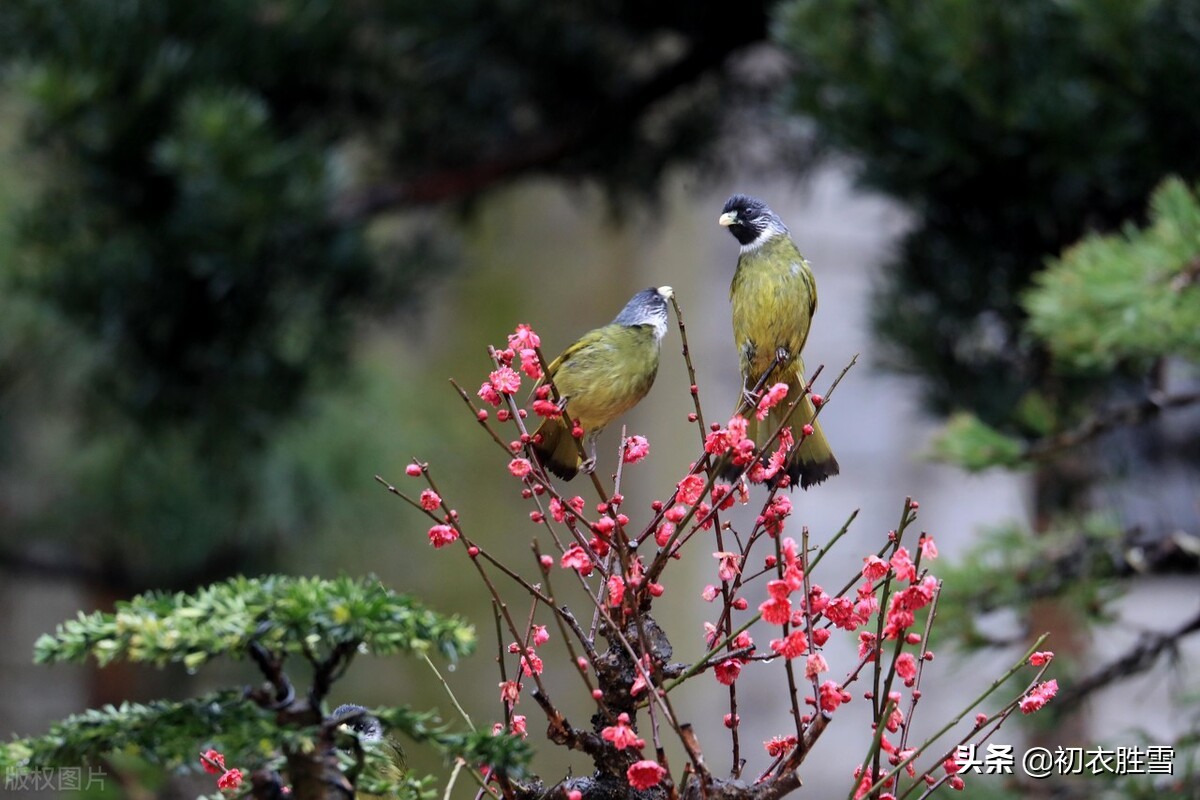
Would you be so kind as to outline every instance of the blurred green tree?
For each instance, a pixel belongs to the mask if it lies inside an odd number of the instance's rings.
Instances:
[[[1028,439],[1006,434],[966,411],[956,415],[934,443],[936,456],[972,470],[1000,467],[1021,469],[1064,458],[1094,461],[1107,451],[1120,451],[1133,461],[1141,451],[1154,450],[1158,480],[1167,489],[1147,488],[1142,474],[1106,478],[1100,492],[1105,498],[1120,497],[1123,483],[1131,482],[1155,504],[1168,506],[1194,504],[1196,425],[1200,420],[1200,385],[1185,378],[1200,365],[1200,193],[1172,177],[1153,193],[1146,227],[1126,225],[1119,234],[1089,236],[1050,262],[1021,297],[1027,335],[1046,349],[1058,374],[1095,376],[1154,368],[1175,373],[1144,398],[1115,396],[1081,422],[1044,414],[1039,437]],[[1120,620],[1114,604],[1131,575],[1200,569],[1200,535],[1185,522],[1163,531],[1162,517],[1136,518],[1135,510],[1093,500],[1091,513],[1056,517],[1037,535],[1019,523],[991,531],[946,578],[942,622],[973,647],[1004,643],[980,621],[985,613],[1001,608],[1020,610],[1021,618],[1035,625],[1039,606],[1051,597],[1093,626]],[[1184,639],[1200,634],[1200,610],[1183,603],[1121,650],[1105,646],[1095,657],[1064,663],[1063,690],[1051,715],[1057,719],[1077,709],[1098,692],[1137,674],[1180,666],[1176,656]],[[1149,728],[1140,732],[1150,742],[1172,746],[1179,767],[1169,796],[1190,797],[1200,783],[1197,772],[1200,717],[1194,715],[1177,736]],[[1118,775],[1100,778],[1117,784],[1123,796],[1154,796],[1163,790],[1141,779]],[[1162,681],[1177,708],[1196,706],[1183,675]],[[1153,426],[1167,411],[1180,418],[1173,441],[1143,443],[1156,438]],[[1178,481],[1179,465],[1187,472],[1183,484]]]
[[[732,51],[766,36],[765,9],[754,2],[734,17],[684,4],[423,3],[298,0],[136,3],[92,0],[68,7],[36,0],[13,0],[0,15],[0,53],[38,188],[11,231],[15,256],[0,268],[9,319],[0,377],[13,386],[46,367],[55,375],[8,404],[8,420],[64,404],[67,418],[78,419],[52,489],[9,530],[58,532],[78,568],[126,591],[150,585],[185,586],[263,564],[289,534],[279,510],[281,485],[295,480],[272,445],[305,408],[314,388],[342,374],[356,318],[416,297],[423,277],[443,266],[420,234],[374,241],[370,224],[390,209],[471,198],[488,187],[535,170],[600,179],[612,188],[651,189],[667,165],[695,157],[716,131],[721,108],[715,82]],[[9,540],[9,564],[21,563],[23,548]],[[21,446],[16,423],[6,432],[10,450]],[[292,486],[297,501],[321,493]]]
[[[1111,231],[1128,220],[1142,220],[1149,191],[1170,173],[1191,181],[1200,176],[1200,111],[1190,89],[1200,78],[1200,7],[1182,0],[963,3],[947,0],[917,3],[900,0],[794,0],[782,6],[775,32],[796,63],[787,91],[791,109],[814,119],[822,145],[853,156],[862,183],[903,201],[915,214],[914,224],[883,276],[873,316],[882,343],[891,348],[890,363],[922,377],[930,410],[941,412],[965,408],[1014,431],[1024,424],[1014,411],[1031,390],[1055,391],[1043,350],[1021,331],[1025,313],[1019,297],[1046,262],[1090,231]],[[1060,400],[1079,399],[1064,386]]]

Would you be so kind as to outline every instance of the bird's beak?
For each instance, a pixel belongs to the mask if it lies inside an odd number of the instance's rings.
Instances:
[[[737,222],[737,213],[734,211],[730,211],[722,214],[718,220],[718,224],[724,227],[729,227]]]
[[[674,291],[671,286],[662,286],[657,288],[657,291],[663,299],[672,299]]]

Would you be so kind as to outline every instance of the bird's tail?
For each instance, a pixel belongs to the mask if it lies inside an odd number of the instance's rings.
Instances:
[[[802,427],[811,420],[813,431],[790,454],[786,467],[793,486],[797,484],[806,489],[812,485],[821,483],[830,477],[839,474],[840,468],[818,419],[814,419],[815,407],[807,394],[802,397],[790,419],[795,439],[800,440]],[[768,425],[763,439],[782,422],[787,410],[787,403],[781,403],[771,410],[767,420]],[[794,391],[803,391],[803,387],[798,388],[789,386],[789,397],[795,397]]]
[[[532,448],[540,464],[547,470],[565,481],[569,481],[575,477],[582,463],[574,438],[564,416],[558,419],[546,418],[535,433]]]
[[[797,484],[806,489],[810,486],[821,483],[830,477],[839,474],[840,469],[818,420],[814,418],[815,408],[808,395],[804,394],[788,422],[797,441],[801,438],[803,426],[811,422],[814,431],[792,450],[785,467],[793,488]],[[760,448],[787,418],[790,402],[805,390],[798,371],[787,379],[788,391],[786,399],[773,406],[764,420],[758,420],[753,409],[744,413],[748,421],[747,434]],[[727,479],[734,479],[742,469],[733,465],[732,459],[726,456],[718,466],[718,474]]]

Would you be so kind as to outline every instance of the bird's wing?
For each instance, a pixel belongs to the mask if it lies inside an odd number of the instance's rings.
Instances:
[[[578,355],[581,351],[585,351],[599,342],[603,329],[595,329],[587,333],[561,353],[555,360],[548,365],[548,374],[552,378],[556,375],[560,368]]]
[[[585,334],[578,340],[567,348],[547,365],[546,375],[553,380],[563,365],[568,362],[581,351],[585,350],[597,342],[600,337],[602,329],[595,329]],[[546,381],[545,376],[535,383],[530,395],[532,397],[540,386]]]

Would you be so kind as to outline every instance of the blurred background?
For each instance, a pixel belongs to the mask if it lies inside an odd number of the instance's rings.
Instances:
[[[612,317],[636,290],[670,283],[683,308],[706,415],[722,420],[739,391],[727,300],[737,244],[715,221],[731,192],[758,194],[782,216],[816,273],[821,300],[804,358],[822,386],[860,354],[822,419],[843,474],[792,500],[818,542],[862,510],[821,581],[840,586],[896,522],[906,495],[921,501],[920,523],[962,577],[933,672],[917,724],[934,729],[1023,651],[1032,634],[1053,630],[1069,708],[1040,730],[1003,729],[1007,744],[1194,743],[1200,547],[1200,419],[1196,401],[1200,300],[1195,263],[1173,291],[1195,324],[1170,325],[1163,307],[1128,310],[1150,321],[1123,338],[1082,337],[1101,354],[1080,365],[1030,326],[1029,290],[1081,238],[1148,224],[1151,192],[1168,176],[1200,180],[1200,4],[1178,0],[960,2],[879,0],[695,3],[267,0],[6,2],[0,16],[0,635],[0,735],[38,735],[55,719],[103,703],[180,696],[252,677],[239,663],[201,672],[33,666],[32,641],[61,621],[148,589],[186,590],[235,573],[367,574],[477,624],[481,651],[449,674],[458,697],[481,724],[500,715],[489,606],[484,588],[463,579],[461,556],[428,548],[423,520],[373,482],[375,473],[398,483],[410,458],[430,461],[444,494],[475,537],[532,576],[529,517],[499,454],[447,383],[476,388],[491,368],[486,351],[522,321],[536,328],[548,356]],[[672,488],[698,450],[678,332],[670,330],[656,387],[623,423],[651,439],[651,459],[625,473],[632,521]],[[425,666],[395,658],[356,662],[335,701],[450,708]],[[662,607],[680,661],[703,653],[702,623],[717,612],[698,595],[716,576],[710,552],[699,547],[678,565]],[[850,706],[804,775],[806,793],[845,792],[865,741],[866,709]],[[758,743],[789,729],[782,679],[745,682],[740,702],[748,775],[769,763]],[[684,698],[711,764],[728,767],[725,694],[699,680]],[[589,710],[560,659],[547,680],[579,721]],[[589,765],[541,745],[535,765],[548,780]],[[1025,448],[1002,468],[970,454],[1015,442]],[[614,462],[620,426],[601,438],[601,470]],[[1028,552],[1027,572],[995,558]],[[416,766],[443,775],[445,767],[414,752]],[[1199,254],[1200,225],[1181,236]],[[1032,791],[997,778],[984,788]],[[545,744],[530,703],[531,740]],[[1192,792],[1182,779],[1157,790]]]

